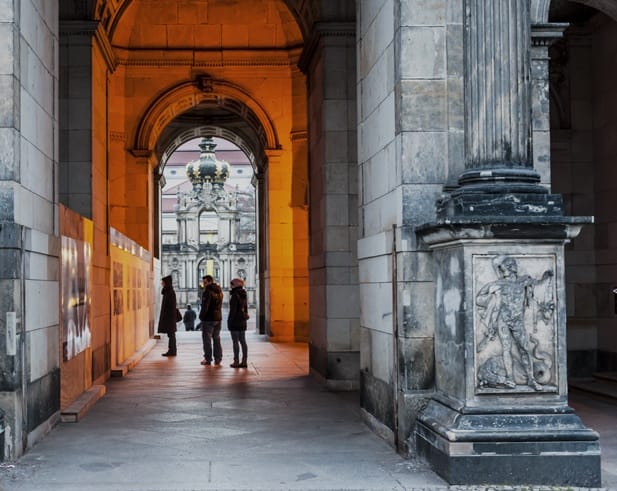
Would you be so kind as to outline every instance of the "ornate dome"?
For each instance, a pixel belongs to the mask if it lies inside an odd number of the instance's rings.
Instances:
[[[216,145],[211,137],[203,138],[199,145],[201,152],[199,159],[189,162],[186,167],[186,173],[194,188],[201,188],[206,183],[210,183],[217,186],[222,186],[229,176],[230,172],[230,168],[227,162],[217,160],[215,154]]]

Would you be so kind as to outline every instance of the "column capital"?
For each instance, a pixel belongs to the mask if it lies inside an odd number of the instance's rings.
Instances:
[[[532,44],[535,47],[547,47],[557,40],[563,37],[565,31],[569,25],[568,23],[539,23],[537,24],[533,24],[531,28]]]

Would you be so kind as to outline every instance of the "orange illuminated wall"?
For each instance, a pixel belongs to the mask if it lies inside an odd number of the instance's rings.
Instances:
[[[150,339],[153,311],[152,300],[153,296],[151,262],[151,257],[149,253],[133,241],[112,228],[110,232],[111,275],[110,279],[111,291],[111,363],[112,369],[124,362],[145,344]]]
[[[270,336],[282,340],[306,339],[308,328],[308,211],[301,197],[305,196],[307,155],[306,136],[306,82],[296,65],[301,51],[302,37],[294,18],[283,2],[269,0],[194,2],[177,1],[155,2],[132,0],[118,20],[110,40],[117,63],[106,79],[106,119],[94,119],[95,134],[107,133],[108,224],[149,251],[153,251],[158,192],[154,177],[163,162],[159,161],[166,148],[160,148],[162,140],[172,132],[177,119],[193,108],[211,104],[214,115],[228,108],[248,108],[253,114],[238,110],[236,116],[243,119],[244,128],[251,125],[262,147],[254,150],[268,157],[266,176],[267,196],[267,277],[261,278],[262,286],[267,285],[266,316]],[[203,84],[197,82],[203,76],[210,82]]]

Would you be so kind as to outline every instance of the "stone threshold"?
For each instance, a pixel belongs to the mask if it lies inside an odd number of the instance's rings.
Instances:
[[[65,409],[61,411],[60,420],[64,423],[75,423],[85,416],[85,415],[106,392],[106,387],[103,385],[95,385],[83,392],[83,393]]]
[[[149,339],[143,346],[130,357],[122,363],[111,369],[110,373],[111,377],[123,377],[139,363],[156,345],[156,339]]]
[[[593,373],[593,378],[571,378],[568,383],[570,389],[574,389],[579,391],[614,400],[617,400],[617,373],[613,372]]]

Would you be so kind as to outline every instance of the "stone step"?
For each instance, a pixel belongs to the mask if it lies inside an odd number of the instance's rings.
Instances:
[[[149,339],[143,346],[130,357],[122,363],[112,368],[110,375],[113,377],[123,377],[139,363],[156,345],[156,339]]]
[[[613,371],[614,372],[597,372],[593,374],[593,377],[597,379],[605,380],[617,383],[617,372]]]
[[[80,396],[61,412],[61,422],[68,423],[78,422],[90,409],[106,392],[106,387],[103,385],[95,385],[83,392]]]
[[[617,400],[617,380],[613,378],[604,378],[596,377],[594,373],[594,378],[582,378],[578,379],[574,378],[569,380],[569,388],[615,400]]]

